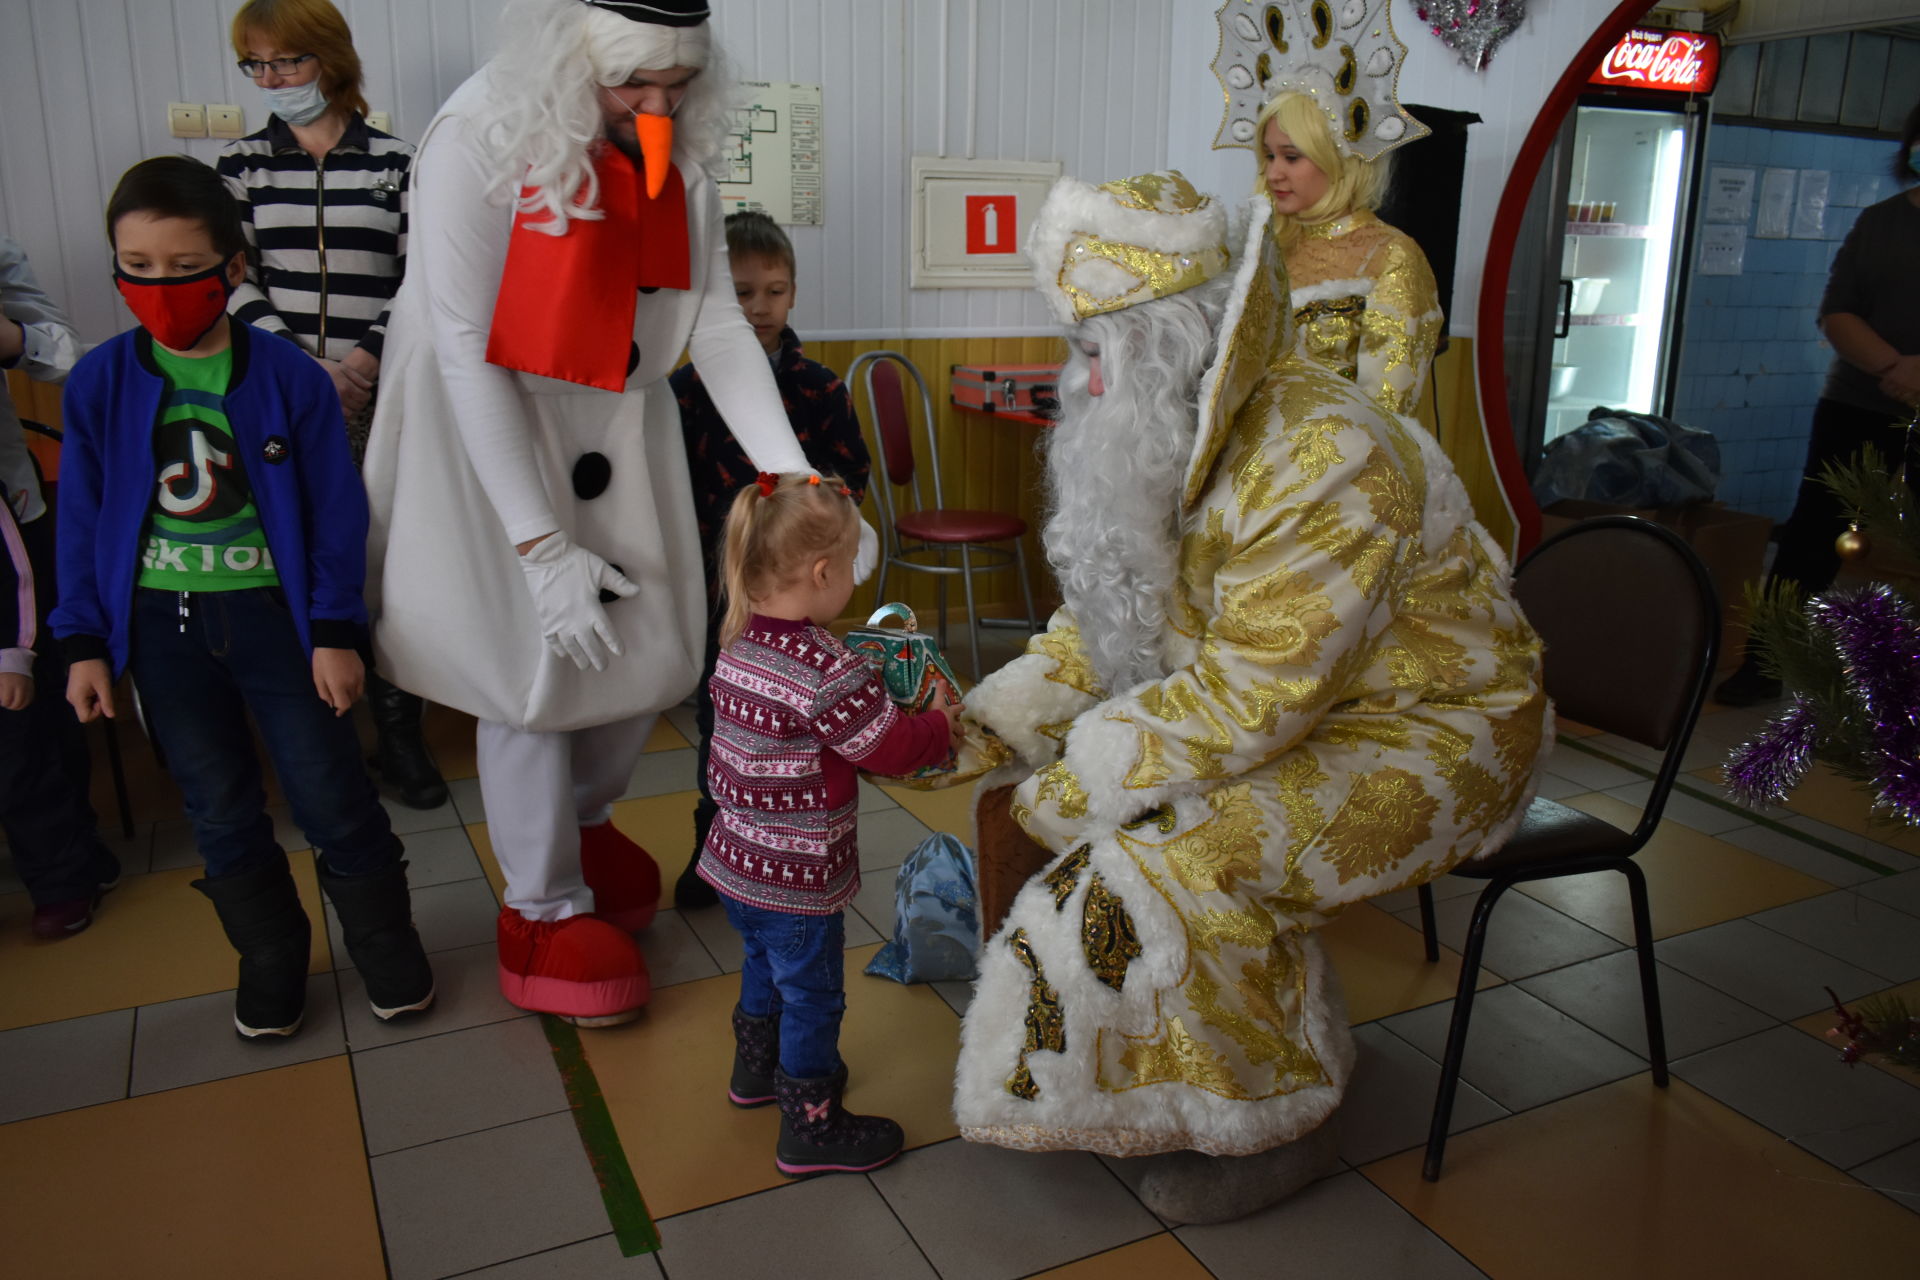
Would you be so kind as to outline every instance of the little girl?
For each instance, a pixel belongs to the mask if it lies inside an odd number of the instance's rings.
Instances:
[[[891,1119],[850,1114],[839,1103],[847,1076],[836,1046],[844,1006],[842,908],[860,887],[856,838],[857,772],[904,774],[946,759],[959,735],[958,718],[945,704],[909,717],[896,710],[868,666],[821,625],[839,616],[851,597],[860,523],[849,490],[835,477],[763,474],[734,498],[723,533],[722,578],[727,604],[720,631],[721,655],[709,684],[715,713],[707,780],[719,810],[700,854],[699,875],[716,889],[745,946],[740,999],[732,1018],[737,1050],[728,1094],[735,1106],[758,1107],[777,1100],[783,1115],[775,1166],[789,1177],[876,1169],[902,1150],[903,1130]]]

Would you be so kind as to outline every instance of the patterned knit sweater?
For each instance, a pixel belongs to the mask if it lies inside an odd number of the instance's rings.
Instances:
[[[859,888],[856,830],[858,769],[881,774],[904,774],[946,758],[949,748],[945,717],[935,710],[906,717],[893,706],[866,662],[818,625],[753,615],[742,637],[722,653],[710,683],[714,712],[713,744],[706,776],[719,810],[701,853],[698,873],[720,893],[753,906],[796,914],[825,915],[839,911]]]

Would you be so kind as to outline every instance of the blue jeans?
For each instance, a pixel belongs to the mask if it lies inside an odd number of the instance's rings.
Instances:
[[[767,910],[721,895],[729,920],[744,940],[745,958],[741,974],[740,1008],[749,1016],[779,1018],[780,1069],[790,1078],[811,1079],[832,1075],[839,1068],[838,1035],[844,1008],[844,920],[840,911],[829,915],[803,915]]]
[[[332,874],[346,877],[373,874],[398,860],[402,850],[362,763],[359,742],[350,717],[337,717],[315,690],[311,664],[277,588],[195,594],[136,588],[130,667],[154,739],[182,793],[209,878],[237,875],[283,853],[275,840],[247,716],[251,712],[297,823]]]

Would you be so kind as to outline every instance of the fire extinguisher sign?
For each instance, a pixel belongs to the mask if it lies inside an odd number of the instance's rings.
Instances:
[[[1012,254],[1017,252],[1017,197],[1011,193],[969,194],[964,196],[965,214],[965,248],[968,255]]]

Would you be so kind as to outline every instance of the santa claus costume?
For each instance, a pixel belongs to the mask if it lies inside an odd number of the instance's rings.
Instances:
[[[478,717],[478,770],[493,848],[507,883],[498,929],[502,991],[516,1005],[600,1026],[634,1017],[651,993],[644,962],[630,932],[650,923],[659,897],[659,868],[609,821],[659,711],[683,699],[698,678],[706,610],[699,545],[675,400],[665,378],[687,348],[727,422],[761,471],[805,470],[765,357],[734,299],[717,191],[705,168],[718,157],[724,102],[702,0],[514,0],[502,16],[502,51],[450,97],[422,136],[412,179],[412,259],[392,311],[379,406],[364,468],[374,514],[369,556],[381,603],[375,644],[381,668],[401,687]]]
[[[1505,559],[1474,520],[1465,493],[1432,438],[1299,351],[1267,200],[1256,196],[1244,237],[1229,237],[1220,209],[1173,172],[1093,186],[1063,179],[1041,211],[1028,250],[1043,294],[1071,329],[1060,420],[1048,442],[1053,511],[1044,538],[1067,604],[1044,635],[967,697],[968,716],[996,736],[974,735],[961,772],[1003,762],[997,781],[1019,780],[1012,814],[1055,858],[1023,887],[984,953],[957,1069],[955,1112],[964,1138],[1030,1150],[1081,1148],[1125,1157],[1186,1151],[1235,1158],[1298,1149],[1299,1169],[1261,1171],[1261,1184],[1219,1217],[1246,1210],[1303,1182],[1346,1088],[1354,1054],[1339,986],[1316,931],[1362,899],[1418,884],[1501,846],[1524,811],[1551,727],[1535,636],[1513,602]]]

